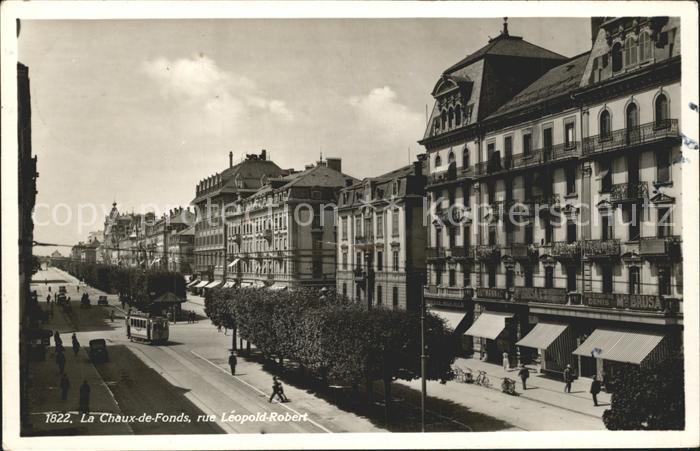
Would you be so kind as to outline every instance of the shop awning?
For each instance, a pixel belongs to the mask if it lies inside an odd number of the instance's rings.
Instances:
[[[232,262],[227,265],[229,268],[233,267],[238,264],[238,263],[240,260],[240,258],[235,258]]]
[[[234,286],[235,284],[236,283],[232,281],[228,281],[224,283],[224,285],[220,288],[230,288]]]
[[[261,288],[265,287],[265,283],[261,281],[257,280],[253,282],[252,285],[255,288]]]
[[[247,288],[252,286],[252,283],[250,282],[241,282],[240,287],[243,288]]]
[[[285,290],[289,287],[287,285],[280,283],[277,282],[272,285],[268,287],[271,290],[277,291],[281,290]]]
[[[538,323],[525,337],[516,343],[516,345],[538,349],[548,349],[567,329],[568,325],[548,323]]]
[[[597,329],[572,353],[578,355],[599,358],[612,361],[627,363],[640,364],[653,352],[658,348],[664,338],[663,334],[647,332],[643,332],[620,331],[604,329]]]
[[[219,286],[221,283],[221,281],[212,281],[203,288],[213,288]]]
[[[464,334],[476,337],[491,339],[496,339],[500,333],[504,330],[506,325],[505,323],[506,319],[515,316],[511,313],[493,312],[483,312],[472,325]]]
[[[202,288],[209,284],[209,281],[200,281],[196,286],[195,284],[194,288]]]
[[[466,314],[465,312],[454,311],[434,308],[429,308],[428,312],[444,320],[447,326],[455,331],[459,325],[464,318]]]
[[[201,282],[201,280],[195,280],[187,284],[187,288],[190,288],[197,284]]]

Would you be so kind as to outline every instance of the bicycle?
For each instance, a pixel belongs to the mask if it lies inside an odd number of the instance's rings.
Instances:
[[[509,378],[504,378],[502,382],[501,387],[502,392],[513,396],[517,395],[517,393],[515,387],[516,383],[515,380],[513,380]]]
[[[478,375],[475,380],[475,384],[483,386],[488,388],[491,387],[491,384],[486,372],[487,371],[479,370]]]

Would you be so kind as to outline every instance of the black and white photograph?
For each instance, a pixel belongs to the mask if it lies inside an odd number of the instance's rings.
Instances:
[[[198,449],[700,447],[698,383],[698,57],[697,3],[681,2],[6,2],[2,3],[2,333],[3,449]]]

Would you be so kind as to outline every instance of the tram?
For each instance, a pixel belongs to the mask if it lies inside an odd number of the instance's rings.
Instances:
[[[152,315],[138,311],[130,310],[126,317],[126,333],[130,341],[137,341],[155,344],[160,344],[167,343],[169,336],[169,324],[167,318]]]

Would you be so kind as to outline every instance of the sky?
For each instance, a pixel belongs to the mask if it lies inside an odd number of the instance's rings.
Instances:
[[[231,19],[223,20],[139,20],[23,21],[19,41],[19,60],[28,66],[31,83],[33,148],[39,167],[35,241],[73,245],[98,228],[115,200],[120,211],[164,211],[179,205],[186,207],[193,198],[198,181],[228,167],[228,152],[233,152],[235,162],[262,149],[282,168],[302,168],[322,156],[342,158],[343,172],[360,179],[375,176],[409,163],[423,149],[416,143],[424,134],[426,105],[432,108],[430,92],[442,72],[501,33],[503,19],[275,19]],[[568,57],[590,50],[590,24],[586,18],[508,18],[509,33]],[[56,248],[36,249],[43,255]],[[58,248],[65,255],[69,248]]]

